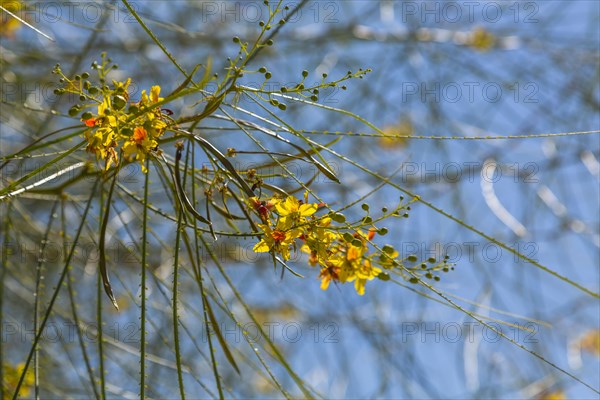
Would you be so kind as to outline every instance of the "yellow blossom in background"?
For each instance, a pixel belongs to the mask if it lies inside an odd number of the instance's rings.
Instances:
[[[7,13],[3,11],[0,11],[1,15],[0,20],[0,36],[10,37],[14,37],[15,31],[20,28],[22,22]],[[22,18],[19,11],[25,9],[25,6],[23,2],[14,0],[0,0],[0,5],[7,10],[16,15]]]
[[[539,400],[566,400],[567,398],[563,390],[556,390],[555,391],[547,392],[542,395],[537,399]]]
[[[4,389],[4,396],[2,400],[8,399],[12,399],[12,398],[24,369],[24,364],[18,364],[17,367],[7,363],[3,365],[3,375],[1,378],[1,383]],[[34,375],[31,367],[29,368],[22,383],[19,393],[21,398],[29,396],[34,383]]]
[[[579,342],[581,349],[600,357],[600,329],[594,329],[596,330],[591,330],[585,333]]]
[[[496,40],[495,36],[491,33],[482,27],[477,27],[470,33],[468,41],[469,46],[479,51],[484,52],[488,51],[494,47]]]
[[[410,118],[406,117],[396,124],[388,126],[383,129],[383,133],[388,136],[381,136],[378,142],[379,146],[385,149],[405,148],[408,142],[407,136],[412,136],[414,132],[413,124]]]

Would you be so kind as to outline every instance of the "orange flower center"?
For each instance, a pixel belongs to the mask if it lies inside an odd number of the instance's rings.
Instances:
[[[276,243],[280,243],[285,240],[286,236],[285,232],[278,230],[276,230],[272,233],[272,237]]]
[[[139,146],[147,137],[147,131],[142,127],[137,126],[134,130],[133,136],[132,138]]]

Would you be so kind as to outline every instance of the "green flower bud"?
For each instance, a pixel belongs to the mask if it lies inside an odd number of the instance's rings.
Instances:
[[[354,238],[353,235],[347,232],[346,231],[343,235],[344,240],[347,242],[352,242]]]
[[[335,213],[331,215],[331,218],[334,222],[342,224],[343,223],[346,221],[346,217],[343,214],[339,213]]]
[[[117,110],[121,110],[125,107],[127,102],[125,98],[123,96],[119,95],[115,95],[112,100],[112,103],[115,109]]]
[[[80,111],[80,107],[79,105],[75,105],[70,108],[68,112],[69,116],[75,117]]]
[[[385,272],[382,272],[377,275],[377,278],[383,281],[389,281],[391,279],[389,274]]]

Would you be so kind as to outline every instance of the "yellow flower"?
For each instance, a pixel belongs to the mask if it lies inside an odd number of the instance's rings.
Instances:
[[[355,289],[359,295],[364,295],[366,282],[376,278],[382,271],[378,268],[373,266],[369,258],[366,253],[368,249],[366,242],[367,235],[359,231],[354,237],[353,242],[346,242],[345,240],[334,248],[330,259],[332,265],[339,268],[338,276],[340,282],[355,282]],[[356,239],[359,239],[359,243],[356,243]]]
[[[150,91],[150,95],[149,97],[145,89],[142,91],[140,104],[144,106],[149,106],[154,103],[157,103],[165,99],[159,96],[161,89],[161,87],[157,85],[154,86],[152,86]]]
[[[123,153],[126,158],[131,159],[135,156],[136,160],[140,161],[143,173],[147,173],[147,169],[145,163],[146,157],[148,153],[158,146],[158,142],[155,140],[149,137],[148,133],[144,127],[137,126],[134,130],[132,136],[127,140],[123,146]]]
[[[355,281],[355,289],[360,296],[364,295],[366,282],[375,278],[382,272],[381,269],[372,266],[370,261],[366,258],[358,267],[353,275],[349,277],[347,281],[350,282]]]
[[[296,198],[292,196],[288,196],[285,201],[277,203],[275,207],[279,215],[280,215],[282,224],[287,228],[291,228],[292,226],[301,224],[306,222],[306,218],[314,214],[318,208],[317,204],[303,204]]]
[[[321,284],[320,288],[323,290],[327,290],[332,280],[335,281],[339,281],[339,272],[340,268],[328,262],[328,265],[321,268],[319,276],[321,279]]]
[[[331,218],[323,218],[315,225],[309,225],[304,235],[305,244],[302,246],[301,250],[309,255],[309,263],[313,266],[318,264],[325,266],[328,260],[332,243],[339,239],[339,234],[336,232],[328,228],[331,222]]]
[[[261,240],[254,246],[253,251],[258,253],[263,252],[272,252],[276,254],[281,254],[284,260],[288,260],[290,257],[290,247],[294,242],[302,233],[299,229],[283,230],[279,224],[274,230],[267,224],[257,224],[263,230],[264,234]]]

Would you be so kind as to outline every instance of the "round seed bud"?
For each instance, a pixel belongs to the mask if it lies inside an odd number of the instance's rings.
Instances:
[[[395,250],[394,247],[388,244],[385,244],[382,249],[384,253],[389,254],[387,255],[391,255],[393,254]]]
[[[377,275],[377,278],[383,281],[388,281],[390,280],[390,276],[389,274],[385,272],[382,272]]]
[[[343,235],[344,240],[347,242],[352,242],[352,241],[354,238],[350,233],[346,232]]]
[[[123,96],[119,95],[115,95],[112,100],[112,103],[115,109],[118,110],[122,110],[125,106],[127,102],[125,98]]]
[[[337,223],[343,223],[346,221],[346,217],[343,214],[339,213],[335,213],[331,215],[331,219]]]
[[[81,108],[77,105],[74,105],[76,106],[71,107],[68,112],[69,116],[75,117],[73,116],[75,116],[79,113],[80,109]]]
[[[88,111],[88,112],[83,113],[81,117],[83,118],[81,119],[87,120],[92,118],[93,116],[93,114],[92,113]]]

